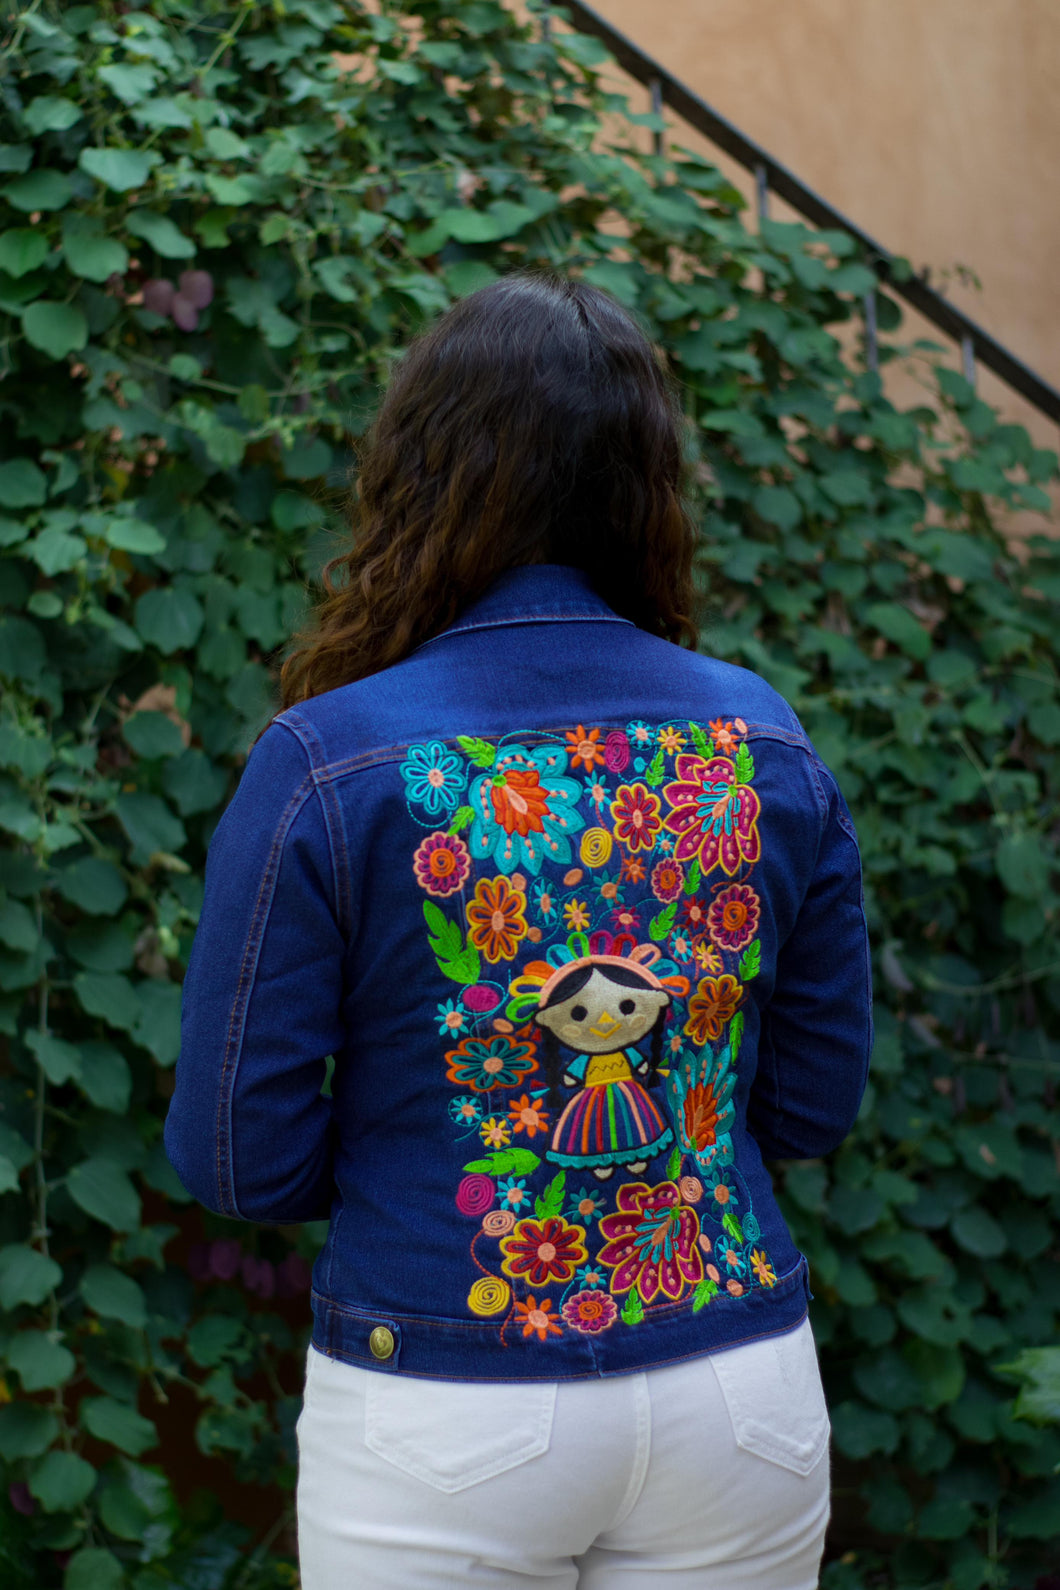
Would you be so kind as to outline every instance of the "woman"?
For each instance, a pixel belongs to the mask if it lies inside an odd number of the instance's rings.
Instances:
[[[807,1317],[806,1265],[789,1236],[761,1161],[826,1154],[849,1130],[862,1095],[871,1040],[868,960],[856,838],[842,798],[788,706],[755,674],[694,654],[691,570],[695,535],[682,501],[680,415],[648,340],[612,299],[576,281],[512,275],[463,300],[413,344],[397,367],[363,454],[354,541],[284,676],[285,709],[260,739],[210,849],[204,910],[186,982],[182,1052],[165,1141],[185,1185],[216,1212],[265,1223],[331,1219],[315,1274],[298,1496],[302,1586],[708,1586],[798,1590],[815,1585],[828,1509],[828,1425]],[[320,1093],[328,1055],[336,1060],[331,1098]]]

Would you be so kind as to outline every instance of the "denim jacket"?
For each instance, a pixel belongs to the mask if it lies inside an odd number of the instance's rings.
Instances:
[[[330,1219],[314,1274],[314,1344],[324,1354],[383,1372],[456,1379],[559,1380],[641,1371],[793,1328],[807,1311],[807,1268],[781,1217],[762,1159],[819,1157],[843,1140],[860,1106],[871,1044],[870,971],[856,835],[842,797],[788,705],[757,675],[652,637],[608,609],[578,570],[552,565],[513,568],[448,629],[395,666],[281,713],[259,741],[209,848],[204,908],[185,981],[182,1047],[164,1140],[185,1187],[217,1213],[261,1223]]]

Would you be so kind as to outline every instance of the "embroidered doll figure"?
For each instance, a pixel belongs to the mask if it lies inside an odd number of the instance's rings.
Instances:
[[[560,1108],[559,1082],[579,1089],[557,1121],[546,1157],[563,1166],[589,1168],[603,1181],[621,1164],[636,1174],[672,1140],[673,1134],[648,1090],[656,1082],[662,1045],[662,1016],[671,998],[649,967],[629,957],[603,954],[580,957],[554,972],[542,988],[535,1019],[543,1031],[543,1053],[551,1108]],[[648,1059],[634,1047],[650,1032],[653,1038]],[[574,1052],[562,1071],[561,1049]]]

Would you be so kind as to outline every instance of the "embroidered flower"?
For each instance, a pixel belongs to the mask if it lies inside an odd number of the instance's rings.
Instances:
[[[486,1146],[499,1149],[509,1146],[511,1140],[511,1129],[509,1123],[499,1116],[491,1116],[483,1120],[479,1129],[479,1134]]]
[[[660,799],[642,783],[620,785],[609,807],[614,820],[616,838],[631,851],[651,849],[662,826]]]
[[[760,859],[761,847],[757,824],[760,808],[759,798],[750,785],[737,783],[734,763],[723,757],[713,757],[708,761],[699,756],[685,754],[677,756],[677,780],[665,786],[663,793],[671,808],[662,825],[677,837],[674,856],[683,862],[698,857],[704,875],[720,865],[725,874],[734,875],[742,863],[752,865]]]
[[[646,874],[645,862],[634,854],[624,857],[620,872],[620,877],[623,881],[636,882],[643,881]]]
[[[573,769],[581,764],[587,772],[591,772],[596,765],[603,765],[605,761],[605,748],[597,744],[602,731],[598,727],[587,732],[580,723],[575,730],[566,732],[567,748]]]
[[[516,1134],[524,1132],[532,1139],[540,1132],[548,1129],[548,1113],[525,1093],[522,1097],[514,1101],[509,1108],[509,1116]]]
[[[686,933],[678,932],[671,942],[672,953],[675,960],[682,963],[689,961],[693,955],[693,942]]]
[[[749,1268],[747,1256],[743,1250],[728,1233],[722,1233],[714,1243],[714,1256],[717,1263],[730,1275],[746,1278]]]
[[[469,1128],[478,1124],[482,1117],[482,1105],[470,1095],[464,1095],[448,1100],[448,1112],[451,1119],[455,1124]]]
[[[597,778],[589,786],[589,795],[599,814],[599,810],[606,799],[608,793],[606,785]]]
[[[675,754],[684,749],[687,743],[687,737],[671,726],[658,729],[657,743],[666,753]]]
[[[706,1185],[714,1202],[718,1207],[714,1216],[720,1219],[724,1213],[739,1206],[739,1192],[730,1170],[724,1166],[716,1166],[709,1171],[706,1178]]]
[[[534,1044],[525,1040],[521,1034],[498,1033],[485,1038],[466,1036],[453,1051],[446,1051],[447,1079],[458,1086],[469,1087],[476,1093],[486,1092],[499,1087],[525,1086],[525,1077],[538,1069]]]
[[[621,903],[623,899],[622,889],[620,884],[605,876],[594,881],[594,890],[596,894],[598,904],[603,907],[613,906],[617,903]]]
[[[707,905],[697,896],[692,896],[682,902],[680,913],[683,925],[695,934],[705,929],[707,922]]]
[[[466,786],[466,772],[461,757],[450,750],[440,741],[432,741],[425,744],[409,747],[399,771],[405,782],[406,797],[410,803],[421,805],[432,818],[455,810]]]
[[[707,1082],[688,1088],[684,1095],[682,1109],[684,1135],[688,1144],[699,1153],[716,1142],[720,1107],[712,1089]]]
[[[716,749],[726,756],[731,756],[737,747],[737,735],[733,732],[734,726],[732,722],[724,722],[721,718],[717,720],[712,720],[709,725]]]
[[[638,910],[631,906],[620,904],[611,912],[610,919],[612,925],[621,932],[637,934],[640,930],[641,920]]]
[[[629,740],[626,734],[620,730],[610,731],[606,737],[604,759],[608,770],[617,773],[623,772],[630,762],[631,752]]]
[[[563,907],[563,914],[567,927],[573,931],[583,930],[589,928],[590,918],[586,903],[578,900],[572,900]]]
[[[565,1283],[572,1279],[577,1266],[586,1261],[585,1234],[580,1226],[569,1224],[559,1216],[550,1216],[543,1219],[526,1219],[519,1221],[511,1234],[501,1239],[502,1271],[513,1278],[526,1278],[530,1285],[541,1286],[552,1280]]]
[[[697,966],[704,972],[716,974],[722,972],[723,962],[718,951],[705,935],[701,935],[693,941],[693,956]]]
[[[670,859],[664,859],[653,867],[651,875],[651,889],[656,898],[665,903],[669,903],[681,894],[685,879],[684,871],[680,863]]]
[[[607,1291],[589,1289],[575,1294],[563,1305],[562,1316],[567,1324],[581,1333],[594,1334],[610,1327],[618,1316],[617,1304]]]
[[[603,1207],[605,1200],[599,1192],[583,1187],[571,1195],[566,1212],[566,1218],[587,1225],[594,1219],[599,1209]]]
[[[498,1180],[497,1188],[502,1208],[508,1208],[518,1214],[530,1202],[530,1195],[526,1187],[525,1179],[517,1179],[513,1177]]]
[[[647,724],[640,720],[629,723],[626,732],[629,742],[634,746],[640,748],[652,746],[654,738],[653,729]]]
[[[700,1224],[694,1210],[681,1203],[678,1187],[668,1180],[652,1188],[641,1181],[620,1185],[617,1194],[618,1212],[600,1218],[600,1233],[607,1239],[598,1257],[601,1263],[613,1269],[611,1293],[622,1294],[635,1287],[643,1303],[650,1303],[658,1296],[679,1300],[687,1286],[698,1284],[703,1275],[703,1262],[697,1242]]]
[[[561,1335],[562,1331],[551,1311],[552,1305],[551,1299],[545,1299],[539,1304],[534,1296],[530,1295],[525,1302],[517,1302],[515,1308],[518,1323],[523,1324],[523,1336],[527,1337],[536,1334],[540,1341],[545,1341],[549,1335]]]
[[[554,893],[550,885],[543,880],[539,880],[533,885],[532,896],[535,908],[543,920],[547,922],[555,918],[557,910]]]
[[[470,870],[470,858],[465,842],[457,835],[437,831],[422,841],[414,855],[414,870],[418,884],[433,896],[446,897],[462,887]]]
[[[543,745],[528,749],[514,744],[501,750],[492,769],[473,780],[467,800],[475,814],[470,828],[469,849],[476,861],[491,858],[502,874],[509,875],[519,867],[536,877],[546,859],[558,864],[568,864],[572,858],[571,836],[585,827],[585,820],[576,808],[583,791],[582,783],[565,775],[566,749],[556,745]]]
[[[464,1029],[466,1019],[465,1013],[454,1000],[448,1000],[443,1003],[439,1003],[436,1008],[440,1035],[444,1037],[453,1037]]]
[[[776,1285],[777,1281],[776,1273],[766,1255],[761,1249],[753,1249],[750,1256],[750,1263],[756,1279],[761,1285],[770,1288]]]
[[[757,934],[760,917],[760,900],[755,890],[748,885],[736,883],[728,886],[716,896],[709,907],[708,922],[710,937],[722,949],[732,952],[741,952]]]
[[[526,909],[526,896],[505,877],[498,876],[492,879],[482,878],[477,883],[474,896],[466,908],[470,942],[483,952],[490,963],[511,959],[515,954],[519,943],[527,934]]]
[[[734,1014],[744,995],[745,989],[730,973],[716,977],[706,977],[700,980],[696,993],[689,1002],[689,1017],[683,1030],[700,1047],[709,1039],[716,1041],[721,1037],[723,1030]]]
[[[595,1289],[606,1288],[607,1280],[600,1267],[594,1264],[587,1264],[576,1270],[575,1281],[583,1289]]]

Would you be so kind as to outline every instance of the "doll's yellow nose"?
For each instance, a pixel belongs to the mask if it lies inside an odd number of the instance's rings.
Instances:
[[[621,1023],[604,1010],[598,1018],[596,1024],[590,1028],[590,1032],[595,1036],[602,1038],[610,1036]]]

